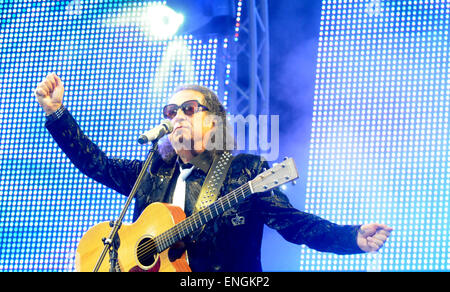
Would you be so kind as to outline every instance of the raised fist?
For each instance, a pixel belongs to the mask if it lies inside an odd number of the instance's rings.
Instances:
[[[51,114],[61,107],[64,93],[64,87],[62,82],[60,78],[54,73],[50,73],[42,82],[38,84],[35,90],[35,95],[39,104],[41,105],[47,115]]]

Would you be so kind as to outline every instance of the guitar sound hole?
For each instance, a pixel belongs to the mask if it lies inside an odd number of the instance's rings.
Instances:
[[[148,237],[142,239],[141,240],[138,244],[137,249],[137,259],[140,264],[145,267],[149,267],[153,265],[157,259],[158,256],[156,248],[156,243],[152,238]]]

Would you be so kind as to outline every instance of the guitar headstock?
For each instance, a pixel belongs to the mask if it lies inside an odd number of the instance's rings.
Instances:
[[[250,182],[252,193],[263,192],[267,191],[291,181],[295,180],[299,177],[297,169],[294,162],[293,158],[286,158],[282,162],[273,164],[272,168],[269,169],[260,174],[256,177]]]

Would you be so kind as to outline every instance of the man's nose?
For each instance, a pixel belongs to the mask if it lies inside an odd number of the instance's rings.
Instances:
[[[181,108],[178,108],[177,113],[175,116],[172,120],[173,123],[175,123],[180,120],[186,120],[187,117]]]

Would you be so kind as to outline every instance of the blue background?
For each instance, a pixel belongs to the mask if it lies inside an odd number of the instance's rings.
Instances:
[[[280,157],[294,156],[301,176],[296,186],[288,186],[285,191],[294,206],[341,224],[385,223],[395,228],[391,237],[379,254],[340,256],[315,251],[288,243],[273,230],[265,229],[262,251],[263,268],[269,271],[315,271],[319,270],[396,271],[450,270],[449,221],[450,158],[448,128],[449,124],[449,26],[450,4],[446,1],[323,1],[283,1],[270,2],[271,80],[271,114],[280,115]],[[0,5],[1,16],[0,71],[0,164],[0,271],[72,271],[77,243],[87,229],[97,223],[116,218],[124,203],[124,197],[86,177],[78,171],[58,148],[44,127],[45,117],[33,94],[36,85],[50,72],[57,72],[65,84],[65,104],[87,135],[109,155],[128,159],[143,158],[148,149],[135,143],[139,134],[159,123],[161,109],[172,89],[179,84],[195,81],[217,91],[226,105],[226,51],[230,42],[220,37],[197,39],[192,36],[180,36],[167,40],[150,40],[137,21],[119,24],[112,21],[122,14],[135,19],[143,4],[121,4],[116,1],[82,1],[81,13],[74,13],[71,1],[2,1]],[[131,211],[125,220],[131,222]]]

